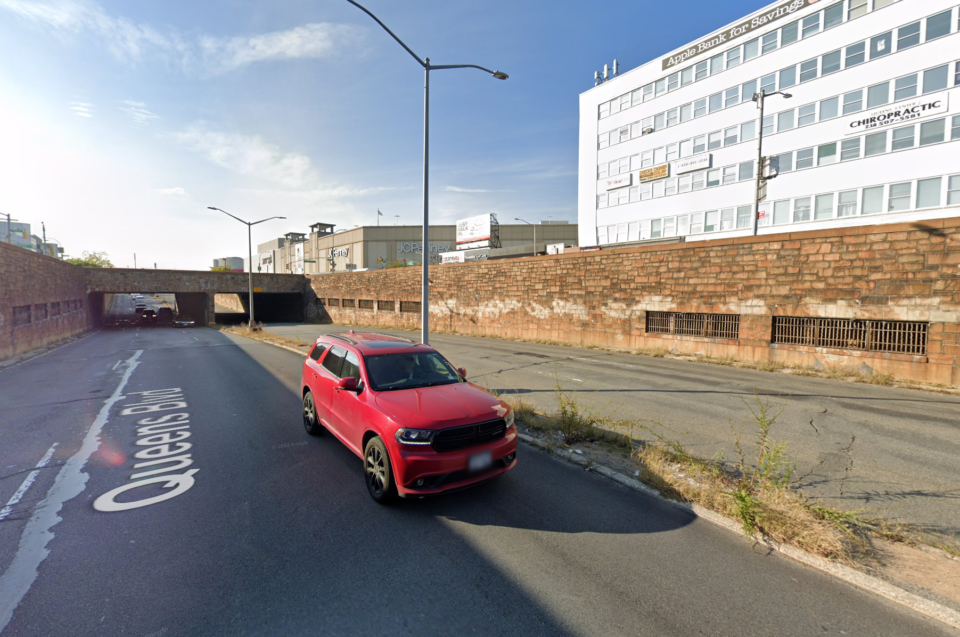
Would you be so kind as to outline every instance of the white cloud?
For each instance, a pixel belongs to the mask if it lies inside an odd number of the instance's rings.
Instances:
[[[501,191],[492,190],[484,189],[473,189],[465,188],[454,186],[447,186],[445,189],[446,191],[460,193],[482,193],[503,192]]]
[[[282,31],[234,37],[188,36],[171,29],[163,33],[148,25],[136,23],[123,17],[110,16],[98,4],[81,0],[0,0],[0,6],[28,21],[47,26],[63,35],[88,33],[96,37],[121,61],[137,61],[148,53],[175,60],[185,69],[193,69],[198,62],[201,70],[208,73],[224,73],[256,62],[300,58],[320,58],[333,56],[346,43],[361,37],[367,31],[363,28],[329,23],[313,23]]]
[[[159,119],[159,116],[146,109],[146,103],[129,100],[123,100],[120,110],[127,115],[128,119],[134,126],[141,127],[145,126],[150,120]]]
[[[172,188],[157,189],[157,193],[161,195],[168,196],[184,196],[188,194],[183,187],[174,187]]]
[[[69,109],[73,111],[77,115],[84,118],[90,118],[94,117],[92,110],[95,106],[94,104],[82,102],[70,102]]]

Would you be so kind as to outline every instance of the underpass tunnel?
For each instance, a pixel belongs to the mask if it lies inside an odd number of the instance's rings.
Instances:
[[[214,295],[202,292],[198,293],[192,293],[180,292],[174,294],[176,301],[177,310],[180,316],[189,318],[195,321],[197,325],[205,325],[213,321],[215,316],[214,301]]]
[[[253,296],[255,321],[269,323],[287,322],[299,322],[304,320],[303,293],[255,293]],[[249,321],[249,296],[245,292],[236,294],[216,294],[216,319],[217,323],[232,324]]]

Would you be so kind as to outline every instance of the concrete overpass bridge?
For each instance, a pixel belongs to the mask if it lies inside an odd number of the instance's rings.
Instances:
[[[102,268],[85,268],[85,273],[90,307],[103,307],[104,294],[154,293],[161,294],[173,294],[176,298],[178,311],[202,324],[213,322],[215,314],[215,297],[219,294],[237,294],[245,312],[249,312],[248,303],[248,273],[226,272]],[[310,289],[308,280],[303,275],[273,274],[253,274],[253,282],[256,319],[266,321],[303,321],[306,299],[305,293]]]

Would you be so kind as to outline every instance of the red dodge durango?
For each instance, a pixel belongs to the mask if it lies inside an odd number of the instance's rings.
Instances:
[[[517,436],[511,407],[465,379],[466,371],[455,368],[433,348],[400,338],[374,333],[353,333],[320,336],[304,363],[302,374],[303,422],[308,435],[319,435],[327,429],[363,460],[365,479],[370,494],[377,502],[387,503],[396,497],[419,497],[463,488],[502,474],[516,466]]]

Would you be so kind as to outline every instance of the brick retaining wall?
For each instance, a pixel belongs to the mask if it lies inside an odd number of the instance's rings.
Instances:
[[[92,306],[88,295],[84,268],[5,243],[0,243],[0,361],[90,330],[101,308]],[[93,303],[101,302],[98,297]]]
[[[632,248],[471,264],[431,266],[431,321],[436,329],[470,334],[628,348],[665,348],[678,353],[823,366],[841,366],[929,382],[960,385],[960,218],[948,219]],[[310,283],[318,299],[352,299],[354,308],[318,303],[318,318],[343,323],[415,328],[419,325],[420,267],[311,276]],[[772,343],[774,317],[808,317],[921,322],[927,331],[924,350],[917,354]],[[739,315],[739,334],[734,338],[649,333],[647,326],[651,311]],[[372,310],[355,307],[365,300]]]

